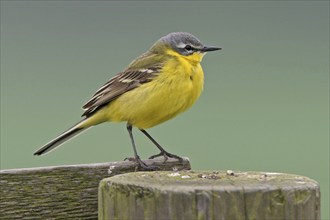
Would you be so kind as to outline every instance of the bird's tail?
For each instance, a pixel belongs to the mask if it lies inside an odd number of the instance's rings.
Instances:
[[[52,140],[43,146],[35,152],[34,151],[34,155],[38,155],[38,156],[49,152],[57,147],[58,147],[67,141],[71,139],[79,134],[89,128],[90,127],[81,126],[84,122],[87,119],[83,119],[83,120],[79,122],[70,128],[68,129],[57,137]]]

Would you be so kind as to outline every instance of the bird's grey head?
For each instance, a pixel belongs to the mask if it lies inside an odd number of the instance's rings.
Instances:
[[[202,53],[204,52],[218,50],[222,48],[215,47],[211,47],[203,45],[199,39],[191,34],[186,32],[173,32],[159,39],[156,43],[156,44],[161,42],[162,43],[168,46],[169,46],[174,50],[183,55],[188,56],[196,52],[200,52]]]

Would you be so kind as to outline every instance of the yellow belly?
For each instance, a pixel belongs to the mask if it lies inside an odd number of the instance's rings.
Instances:
[[[203,88],[203,84],[204,78],[202,69],[199,63],[195,65],[179,65],[175,61],[164,66],[159,76],[152,81],[144,84],[137,88],[125,93],[105,107],[103,112],[105,113],[108,120],[116,122],[126,121],[136,127],[143,129],[149,128],[161,123],[172,118],[189,108],[199,97]]]

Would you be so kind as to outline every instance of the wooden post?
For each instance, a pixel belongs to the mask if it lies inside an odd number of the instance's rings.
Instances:
[[[136,171],[136,164],[132,162],[126,161],[124,162],[117,162],[63,166],[36,168],[3,170],[0,171],[1,178],[0,181],[0,219],[97,219],[98,214],[97,195],[99,182],[104,178],[123,173],[133,172]],[[189,159],[185,158],[182,164],[176,160],[170,158],[164,164],[164,158],[160,157],[161,158],[145,161],[147,165],[158,166],[161,170],[186,169],[190,169]]]
[[[288,174],[253,172],[205,172],[182,171],[178,172],[140,172],[118,175],[101,181],[99,189],[99,219],[243,219],[247,220],[260,219],[266,220],[271,219],[275,220],[284,219],[320,219],[320,195],[318,183],[306,177]]]

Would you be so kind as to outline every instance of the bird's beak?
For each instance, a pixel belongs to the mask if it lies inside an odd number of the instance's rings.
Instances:
[[[206,52],[220,50],[223,48],[211,46],[205,46],[199,50],[202,52]]]

